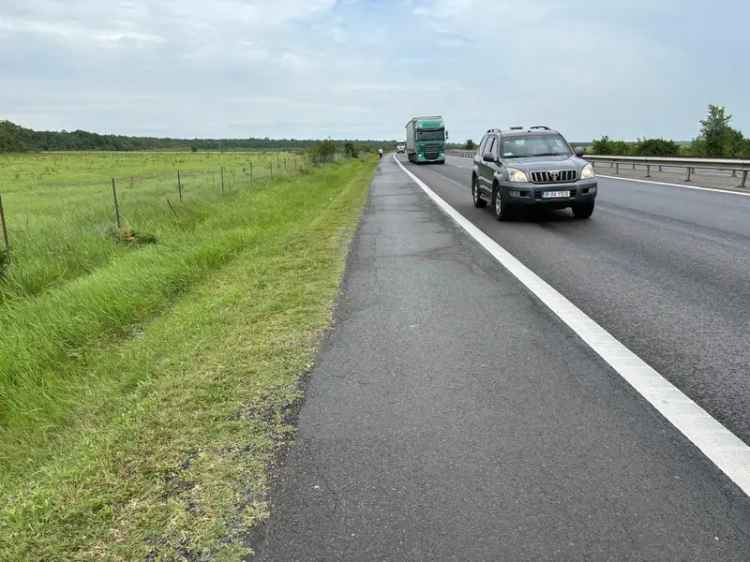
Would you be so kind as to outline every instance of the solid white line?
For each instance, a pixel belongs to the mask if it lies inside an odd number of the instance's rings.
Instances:
[[[451,218],[535,295],[676,428],[684,435],[746,494],[750,496],[750,448],[720,423],[587,315],[446,202],[410,171],[394,155],[394,160],[409,177],[430,197],[437,206]]]
[[[616,176],[597,174],[597,177],[640,183],[668,186],[694,190],[715,192],[746,197],[750,197],[750,193],[740,192],[729,189],[713,188],[698,186],[671,183],[640,179],[631,178],[627,178]]]

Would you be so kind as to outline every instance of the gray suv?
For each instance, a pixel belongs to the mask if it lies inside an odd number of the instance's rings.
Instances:
[[[575,218],[588,218],[593,214],[597,189],[597,181],[592,165],[581,158],[583,150],[574,151],[560,133],[545,126],[535,126],[529,128],[513,127],[508,130],[490,129],[484,136],[474,157],[472,176],[472,194],[475,207],[481,208],[490,202],[498,220],[504,220],[520,207],[571,208]]]

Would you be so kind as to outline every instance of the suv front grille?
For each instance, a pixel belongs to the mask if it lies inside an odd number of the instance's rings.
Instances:
[[[560,170],[558,171],[537,171],[531,172],[531,181],[534,183],[543,184],[567,182],[571,182],[576,180],[576,170]]]

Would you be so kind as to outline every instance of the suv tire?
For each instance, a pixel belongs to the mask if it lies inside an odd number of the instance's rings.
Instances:
[[[484,208],[487,203],[481,196],[480,191],[479,193],[478,179],[475,175],[472,178],[472,195],[474,206],[477,208]]]
[[[591,216],[593,212],[595,207],[595,203],[588,203],[576,205],[572,207],[572,211],[576,219],[587,219]]]
[[[493,188],[492,203],[493,211],[498,221],[506,221],[510,216],[510,209],[507,204],[507,200],[499,186],[496,184]]]

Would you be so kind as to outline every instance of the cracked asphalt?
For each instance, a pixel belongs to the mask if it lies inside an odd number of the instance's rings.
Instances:
[[[256,548],[258,560],[750,560],[750,500],[498,264],[435,207],[389,158],[384,158],[375,177],[360,228],[353,243],[332,329],[311,375],[299,419],[299,432],[273,488],[271,517]],[[432,187],[434,176],[452,171],[419,170]]]

